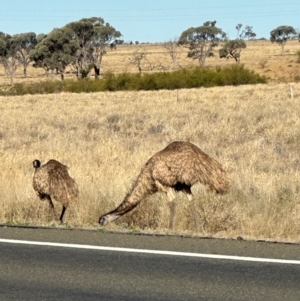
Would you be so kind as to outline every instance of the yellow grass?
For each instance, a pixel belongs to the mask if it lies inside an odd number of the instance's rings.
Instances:
[[[234,237],[241,236],[248,239],[261,239],[300,242],[300,131],[300,83],[293,83],[293,99],[291,99],[290,84],[264,85],[169,91],[143,92],[124,92],[84,94],[29,95],[20,97],[0,97],[1,122],[0,127],[0,150],[1,156],[0,171],[0,222],[42,225],[59,225],[49,219],[48,204],[37,199],[32,187],[33,159],[40,159],[43,163],[52,157],[69,166],[70,175],[77,181],[80,191],[80,198],[78,204],[67,209],[65,219],[67,225],[77,227],[98,227],[99,216],[120,203],[136,178],[142,166],[148,158],[174,140],[192,141],[207,153],[221,162],[230,175],[232,186],[230,193],[224,196],[215,196],[205,192],[200,184],[192,188],[197,202],[197,210],[201,220],[201,231],[197,234],[219,237]],[[109,230],[138,230],[168,233],[168,213],[167,198],[161,194],[155,194],[145,200],[133,211],[108,226]],[[196,234],[192,214],[184,196],[179,192],[175,228],[176,233]],[[55,201],[56,217],[60,213],[61,205]]]

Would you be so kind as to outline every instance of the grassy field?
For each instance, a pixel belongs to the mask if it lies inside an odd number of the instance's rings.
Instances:
[[[80,198],[77,206],[71,206],[66,213],[66,225],[77,227],[98,227],[97,221],[100,215],[120,203],[148,158],[174,140],[190,141],[221,162],[230,175],[232,188],[229,194],[221,197],[206,193],[200,184],[192,188],[197,200],[197,210],[201,220],[201,230],[198,234],[219,237],[242,237],[250,239],[264,239],[300,242],[300,173],[300,133],[300,84],[293,84],[293,100],[290,95],[290,86],[286,84],[273,85],[264,85],[171,91],[98,93],[92,94],[65,94],[0,98],[1,121],[0,132],[1,165],[0,184],[0,222],[5,223],[48,225],[48,204],[37,199],[32,187],[32,161],[37,158],[43,162],[54,157],[69,166],[70,173],[76,180],[80,189]],[[133,211],[108,226],[110,230],[138,230],[168,233],[168,214],[167,197],[157,194],[148,198]],[[184,195],[178,194],[179,201],[175,224],[175,233],[196,234],[191,213]],[[57,217],[61,209],[60,204],[56,203]],[[50,225],[59,225],[54,221],[50,221]]]
[[[269,42],[256,41],[254,52],[258,54],[257,60],[249,53],[250,45],[242,54],[242,63],[256,71],[269,76],[270,84],[263,85],[149,92],[113,92],[81,94],[28,95],[20,97],[0,97],[0,152],[1,156],[0,191],[0,222],[10,224],[51,225],[59,227],[59,223],[50,218],[48,204],[37,199],[32,187],[33,159],[39,159],[44,162],[53,157],[69,166],[69,171],[78,183],[80,194],[78,204],[69,207],[66,212],[64,227],[98,228],[98,217],[120,203],[138,175],[141,168],[148,158],[174,140],[192,141],[207,153],[221,162],[230,175],[232,186],[230,193],[223,196],[215,196],[206,192],[200,184],[192,188],[196,200],[198,213],[201,218],[201,230],[196,234],[193,217],[184,195],[178,193],[178,208],[175,220],[175,233],[216,237],[275,240],[279,241],[300,242],[300,83],[288,83],[300,72],[295,53],[300,47],[299,43],[287,43],[285,56],[280,56],[280,47]],[[168,233],[168,209],[166,195],[156,194],[146,199],[133,211],[107,226],[107,230]],[[110,69],[121,72],[125,69],[131,46],[125,47],[105,57],[103,71]],[[37,81],[42,79],[42,71],[30,69],[29,78],[25,79],[19,74],[16,81]],[[150,46],[149,57],[164,58],[160,46]],[[269,54],[265,66],[260,65],[264,53]],[[191,61],[182,56],[179,63],[189,65]],[[61,205],[55,202],[56,216],[60,215]],[[0,84],[5,84],[6,77],[0,73]],[[231,62],[218,59],[218,63],[227,64]],[[210,58],[207,63],[211,65],[216,58]],[[123,66],[118,63],[123,54]],[[265,43],[265,49],[261,50],[260,43]]]

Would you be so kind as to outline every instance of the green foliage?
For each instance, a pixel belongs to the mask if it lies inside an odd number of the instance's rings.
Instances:
[[[296,33],[295,29],[291,26],[279,26],[271,31],[270,34],[270,40],[273,44],[275,42],[279,44],[285,44],[288,39],[296,35]]]
[[[44,37],[30,53],[30,59],[34,61],[34,67],[41,67],[47,70],[55,70],[60,73],[63,78],[66,67],[71,64],[74,64],[76,60],[75,55],[77,53],[78,47],[77,43],[73,40],[72,31],[66,27],[61,29],[55,29],[48,35]]]
[[[290,39],[296,35],[296,30],[291,26],[279,26],[271,31],[270,34],[270,40],[272,43],[276,43],[281,46],[281,53],[283,56],[284,48],[284,47],[288,39]]]
[[[115,49],[117,39],[123,35],[108,23],[105,23],[103,18],[97,17],[92,17],[90,18],[84,18],[78,21],[67,24],[64,28],[71,30],[73,39],[78,46],[78,50],[75,55],[77,63],[77,68],[82,76],[86,76],[85,72],[89,70],[90,65],[94,68],[96,77],[100,77],[100,70],[103,56],[106,54],[108,49],[112,50]]]
[[[6,34],[2,32],[0,32],[0,62],[5,58],[9,56],[10,52],[10,42],[11,36]]]
[[[139,90],[155,90],[166,89],[170,90],[186,88],[212,87],[216,86],[253,84],[266,83],[266,78],[247,69],[242,65],[231,65],[223,68],[219,67],[215,69],[198,67],[191,69],[183,69],[172,72],[161,72],[143,75],[124,73],[116,75],[112,72],[108,72],[100,79],[93,80],[89,79],[76,81],[72,80],[58,81],[50,81],[42,82],[38,84],[16,84],[8,91],[0,91],[0,95],[12,95],[35,94],[67,92],[79,93],[84,92],[116,91]]]
[[[236,62],[239,62],[240,60],[240,54],[242,49],[246,48],[246,43],[242,40],[237,39],[235,40],[230,40],[228,41],[224,44],[223,48],[219,49],[219,54],[220,58],[234,58]]]
[[[255,38],[256,37],[256,33],[253,32],[252,26],[245,26],[245,27],[241,32],[241,30],[243,26],[242,24],[237,24],[236,28],[237,32],[237,39],[246,39],[251,40]]]
[[[100,74],[100,71],[103,55],[105,55],[108,49],[114,49],[117,38],[121,37],[121,33],[114,28],[109,23],[105,23],[103,19],[98,17],[86,18],[70,23],[61,28],[56,28],[47,35],[34,36],[36,45],[30,52],[29,60],[34,62],[33,66],[39,68],[43,68],[47,71],[54,70],[60,74],[63,80],[66,67],[71,64],[77,71],[77,76],[83,79],[87,77],[93,67],[97,78]],[[30,33],[22,36],[22,40],[31,38]]]
[[[11,41],[12,46],[14,49],[14,57],[23,65],[23,69],[24,75],[26,78],[27,72],[27,68],[30,62],[32,61],[30,57],[30,51],[34,49],[38,43],[36,34],[33,32],[27,32],[29,33],[25,33],[17,34],[12,36]]]
[[[15,73],[17,69],[18,65],[16,54],[16,46],[12,41],[12,37],[2,32],[0,32],[0,63],[4,68],[7,75],[9,75],[10,79],[10,84],[13,85],[13,81]]]
[[[203,23],[203,25],[195,28],[193,27],[189,28],[182,33],[179,39],[178,43],[185,46],[189,49],[188,53],[188,57],[194,59],[198,59],[200,66],[204,66],[206,57],[210,56],[216,46],[218,46],[219,42],[225,39],[226,35],[220,28],[216,27],[216,21],[208,21]]]

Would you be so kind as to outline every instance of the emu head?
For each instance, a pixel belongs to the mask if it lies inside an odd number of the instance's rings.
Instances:
[[[32,162],[34,168],[39,168],[41,166],[41,162],[38,160],[34,160],[33,163]]]

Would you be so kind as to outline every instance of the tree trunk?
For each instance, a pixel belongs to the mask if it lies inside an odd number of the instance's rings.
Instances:
[[[199,56],[198,60],[201,67],[203,67],[205,65],[206,55],[202,55],[200,56]]]
[[[100,76],[100,67],[99,67],[95,65],[94,65],[95,79],[98,79]]]
[[[284,43],[282,43],[281,46],[281,54],[283,57],[284,51]]]
[[[14,84],[14,74],[11,74],[10,77],[10,85],[13,86]]]
[[[79,67],[77,66],[75,66],[75,75],[78,81],[79,77]]]

